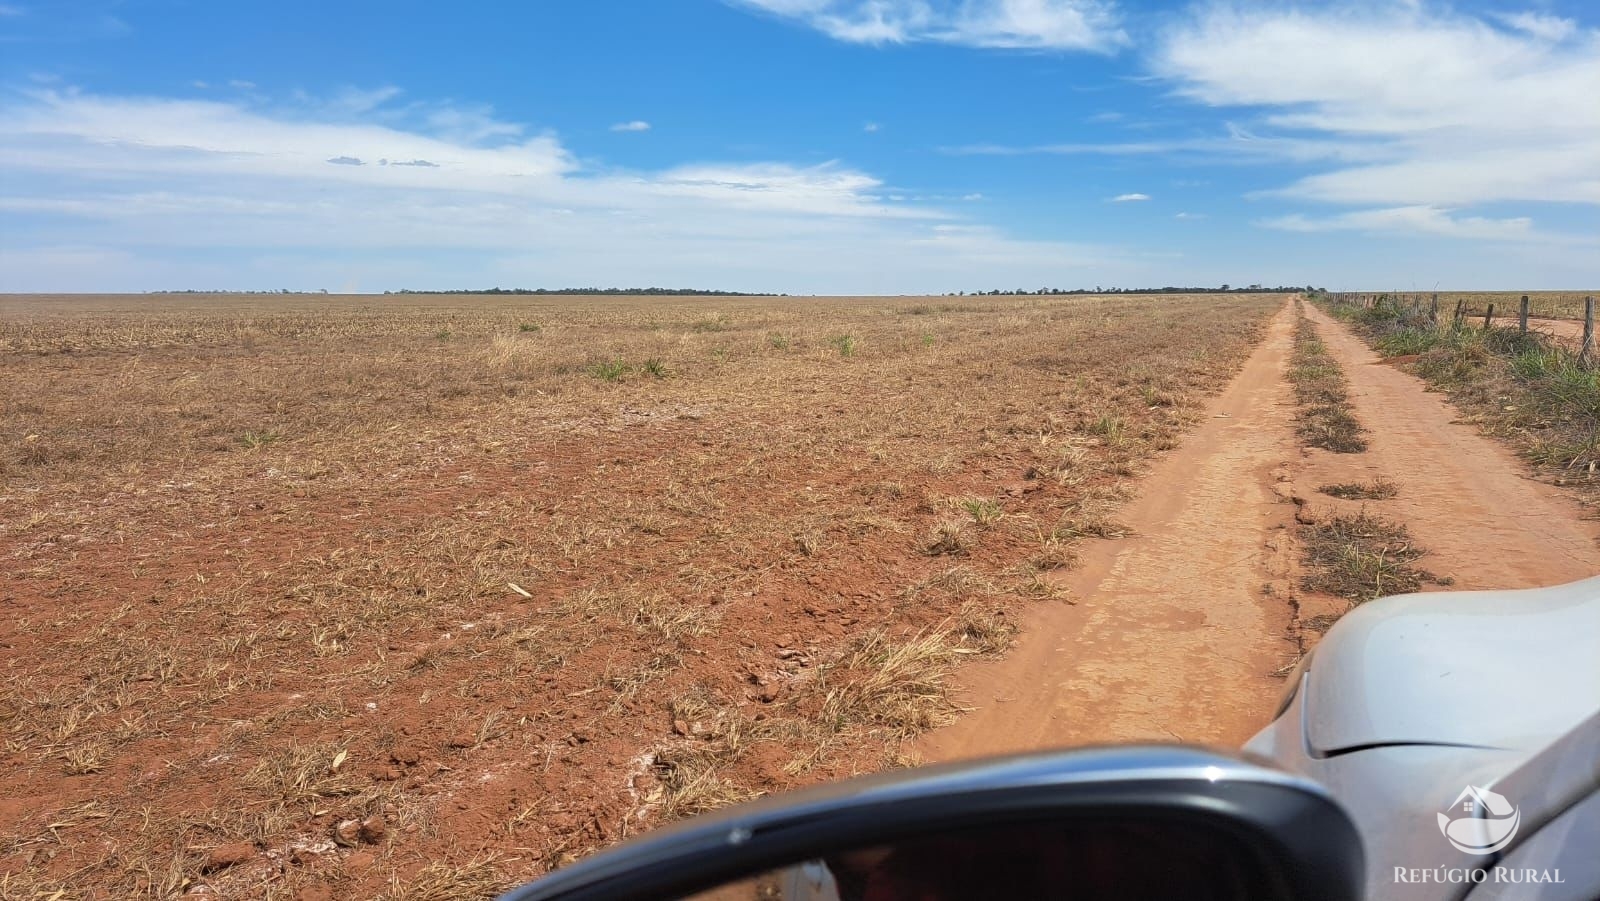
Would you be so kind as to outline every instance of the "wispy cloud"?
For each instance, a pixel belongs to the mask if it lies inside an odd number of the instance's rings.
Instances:
[[[881,130],[880,124],[875,122],[866,122],[863,127],[863,131],[869,133],[875,133]]]
[[[1207,218],[1206,214],[1189,212],[1179,212],[1174,215],[1174,219],[1185,220],[1198,220]]]
[[[1100,0],[727,0],[734,5],[758,10],[803,24],[841,41],[869,44],[931,42],[990,48],[1109,51],[1128,44],[1128,36],[1121,26],[1114,5]]]
[[[1289,231],[1312,232],[1349,230],[1376,233],[1404,233],[1486,240],[1528,240],[1542,237],[1534,233],[1531,219],[1524,217],[1498,219],[1455,215],[1452,211],[1429,206],[1408,206],[1383,209],[1365,210],[1318,218],[1298,214],[1261,221],[1262,226]]]
[[[632,120],[614,124],[609,128],[613,132],[620,132],[624,133],[633,132],[642,132],[649,131],[652,127],[650,123],[642,120]]]
[[[1373,162],[1394,159],[1398,152],[1388,146],[1357,140],[1316,139],[1262,135],[1232,123],[1224,123],[1215,136],[1136,141],[1063,143],[1027,145],[977,144],[939,148],[942,153],[961,156],[1084,155],[1122,156],[1191,156],[1211,163],[1276,161],[1309,162],[1332,160],[1350,162]]]
[[[1109,202],[1119,203],[1147,201],[1151,199],[1150,195],[1142,193],[1125,193],[1109,198]]]
[[[1494,14],[1495,18],[1510,27],[1546,41],[1561,42],[1573,37],[1577,32],[1577,23],[1571,19],[1533,12],[1507,13]]]
[[[241,90],[254,90],[257,86],[254,82],[241,79],[233,79],[228,82],[229,87]]]

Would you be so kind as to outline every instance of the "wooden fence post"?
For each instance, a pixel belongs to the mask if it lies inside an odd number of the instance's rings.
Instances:
[[[1439,310],[1438,297],[1437,293],[1432,295],[1432,299],[1429,311],[1429,318],[1430,324],[1437,329],[1438,323],[1438,316]]]
[[[1530,303],[1528,295],[1522,295],[1520,299],[1519,320],[1519,330],[1522,335],[1527,335],[1529,328],[1529,315]]]
[[[1458,300],[1453,317],[1453,328],[1460,329],[1464,324],[1466,313],[1466,302],[1464,298]]]
[[[1484,319],[1484,331],[1490,329],[1495,309],[1495,305],[1489,302]]]
[[[1580,351],[1580,361],[1585,364],[1589,363],[1593,354],[1594,340],[1594,298],[1586,295],[1585,302],[1585,310],[1583,336]]]

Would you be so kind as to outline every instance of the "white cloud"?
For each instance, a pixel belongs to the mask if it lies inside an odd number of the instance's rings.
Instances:
[[[875,122],[867,122],[863,127],[863,131],[869,133],[875,133],[881,130],[881,126]]]
[[[1228,162],[1253,163],[1265,161],[1309,162],[1331,160],[1350,162],[1381,161],[1395,158],[1395,151],[1366,142],[1261,135],[1231,123],[1223,123],[1222,134],[1212,137],[1100,143],[1065,143],[1019,146],[991,144],[978,144],[941,148],[941,152],[954,155],[1088,155],[1133,156],[1190,155],[1204,158],[1208,162]]]
[[[1151,199],[1149,195],[1142,193],[1125,193],[1109,198],[1109,202],[1123,203],[1124,202],[1132,202],[1147,201]]]
[[[1276,192],[1292,198],[1394,209],[1525,201],[1600,203],[1600,103],[1595,102],[1595,86],[1600,84],[1600,36],[1592,30],[1579,35],[1550,17],[1527,14],[1507,18],[1515,28],[1498,28],[1486,21],[1416,3],[1390,6],[1343,6],[1304,11],[1271,7],[1207,6],[1163,37],[1151,64],[1180,94],[1207,106],[1266,109],[1263,127],[1273,133],[1262,139],[1283,147],[1298,147],[1303,159],[1345,160],[1354,164],[1308,176]],[[1431,220],[1412,218],[1418,228]]]
[[[1179,212],[1174,215],[1174,219],[1185,220],[1197,220],[1207,218],[1206,214],[1186,212]]]
[[[241,90],[254,90],[257,86],[255,83],[247,80],[239,79],[231,79],[228,83],[230,87]]]
[[[931,42],[990,48],[1108,51],[1129,43],[1111,3],[1100,0],[728,0],[735,4],[800,22],[841,41],[869,44]]]
[[[974,192],[962,196],[962,201],[974,202],[983,200],[985,197],[982,193]]]
[[[81,177],[158,172],[171,177],[235,174],[243,176],[308,179],[398,177],[393,174],[330,171],[325,161],[331,157],[429,159],[445,165],[445,174],[422,184],[465,188],[503,177],[549,178],[576,168],[576,163],[554,138],[545,136],[487,144],[463,142],[460,131],[478,139],[520,132],[518,127],[477,121],[479,113],[448,114],[436,110],[424,114],[421,128],[398,128],[356,118],[374,107],[374,94],[343,93],[332,102],[312,105],[306,117],[257,110],[232,102],[98,96],[69,91],[40,91],[29,95],[33,101],[0,109],[0,164],[17,169],[69,171]]]
[[[1479,217],[1457,217],[1452,211],[1429,206],[1408,206],[1352,212],[1323,218],[1311,218],[1298,214],[1262,221],[1263,226],[1282,230],[1306,232],[1349,230],[1376,233],[1416,234],[1486,240],[1534,240],[1540,238],[1533,232],[1531,220],[1525,217],[1498,219]]]
[[[651,129],[650,123],[642,120],[632,120],[613,124],[609,129],[614,132],[644,132]]]
[[[1577,25],[1573,20],[1534,12],[1521,12],[1510,14],[1495,14],[1496,19],[1513,28],[1546,41],[1559,42],[1566,40],[1577,33]]]
[[[689,163],[653,171],[626,171],[581,161],[558,138],[497,119],[485,109],[439,107],[347,93],[332,101],[306,97],[294,104],[106,96],[61,90],[36,92],[0,109],[0,169],[14,176],[0,182],[0,208],[12,226],[0,267],[3,290],[128,290],[215,285],[317,287],[330,271],[370,288],[472,285],[679,284],[787,291],[922,291],[1014,282],[1060,284],[1129,278],[1140,262],[1114,247],[1016,240],[924,200],[891,201],[899,194],[874,176],[840,163]]]

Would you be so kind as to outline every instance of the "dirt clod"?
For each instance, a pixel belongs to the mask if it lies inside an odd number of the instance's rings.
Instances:
[[[361,842],[362,826],[359,821],[352,819],[344,819],[335,824],[331,832],[332,837],[337,844],[346,847],[354,847]]]
[[[216,872],[244,862],[255,856],[256,850],[254,846],[248,843],[230,843],[211,849],[202,865],[202,872]]]

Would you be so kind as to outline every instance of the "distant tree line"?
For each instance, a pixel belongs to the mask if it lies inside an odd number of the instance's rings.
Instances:
[[[1022,295],[1088,295],[1111,294],[1141,294],[1280,293],[1314,292],[1320,290],[1309,286],[1289,286],[1265,287],[1259,284],[1237,287],[1224,284],[1218,287],[1189,287],[1167,286],[1155,288],[1132,288],[1104,287],[1067,289],[1051,288],[977,291],[973,292],[956,292],[946,296],[999,296]]]
[[[615,295],[638,296],[780,296],[772,294],[703,289],[649,287],[645,288],[599,288],[595,287],[550,289],[504,288],[496,287],[488,289],[421,290],[405,289],[383,292],[387,294],[449,295]]]
[[[145,292],[151,294],[182,294],[233,295],[237,294],[250,295],[258,295],[262,294],[275,295],[279,294],[288,295],[326,295],[330,293],[326,288],[313,291],[297,291],[285,288],[283,289],[251,290],[220,290],[198,289],[161,290]]]
[[[550,289],[506,288],[495,287],[483,289],[415,290],[383,291],[386,295],[569,295],[666,296],[789,296],[784,294],[683,288],[602,288],[594,287]],[[1267,287],[1257,284],[1239,287],[1224,284],[1218,287],[1189,287],[1167,286],[1156,288],[1134,288],[1104,287],[1066,289],[1052,288],[948,292],[945,296],[1094,295],[1103,294],[1143,294],[1278,293],[1319,292],[1323,290],[1308,286],[1289,286]],[[312,291],[294,291],[286,288],[277,290],[208,290],[190,289],[147,292],[154,294],[246,294],[329,294],[327,289]]]

